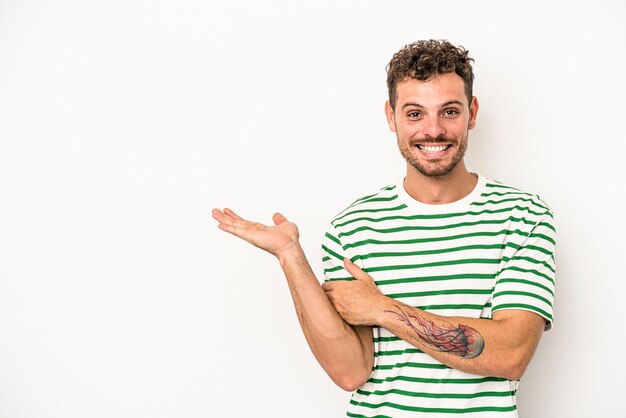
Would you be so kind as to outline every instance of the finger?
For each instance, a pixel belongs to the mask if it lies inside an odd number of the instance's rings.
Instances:
[[[224,231],[237,236],[239,235],[236,233],[236,229],[238,229],[234,226],[226,223],[219,223],[218,226],[218,228]]]
[[[212,214],[213,216],[218,222],[229,225],[239,228],[244,229],[248,228],[253,229],[264,229],[267,227],[262,224],[249,221],[242,218],[237,215],[230,209],[226,208],[223,212],[218,209],[213,209]]]
[[[212,214],[213,218],[219,222],[218,227],[222,230],[229,233],[241,238],[245,238],[250,226],[245,221],[236,219],[229,215],[225,214],[218,209],[213,209]]]
[[[244,221],[245,220],[238,215],[232,210],[229,208],[225,208],[223,212],[231,216],[236,219]]]
[[[229,223],[218,223],[218,228],[237,237],[248,241],[249,234],[249,230],[248,228]]]
[[[234,211],[228,208],[225,208],[224,211],[227,217],[228,217],[234,221],[238,222],[240,223],[236,223],[236,225],[244,227],[251,227],[253,228],[257,226],[265,227],[265,225],[245,219],[236,214]]]
[[[238,215],[232,210],[228,208],[224,208],[223,212],[227,218],[236,223],[238,222],[238,225],[253,226],[253,222],[247,220],[243,218]]]
[[[332,292],[333,288],[332,284],[327,282],[323,284],[322,287],[327,297],[331,302],[332,303],[334,303],[334,298],[335,294]]]
[[[212,212],[212,216],[217,220],[220,222],[228,222],[232,223],[232,222],[237,220],[236,218],[218,209],[213,209]]]
[[[213,218],[217,220],[220,224],[224,224],[241,227],[246,226],[245,222],[236,219],[231,216],[228,215],[217,209],[214,209],[212,213]]]
[[[283,215],[279,213],[275,213],[272,218],[274,222],[275,225],[278,225],[282,223],[287,221],[287,220]]]
[[[363,270],[351,261],[348,257],[344,258],[344,265],[346,269],[355,279],[360,280],[368,279],[369,275],[367,273],[363,272]]]
[[[215,208],[213,209],[212,210],[212,217],[219,222],[222,222],[223,218],[224,220],[226,215],[220,210]]]

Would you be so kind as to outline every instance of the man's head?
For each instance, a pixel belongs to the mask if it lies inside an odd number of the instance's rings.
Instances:
[[[408,45],[394,55],[388,67],[389,101],[384,105],[389,127],[396,134],[400,151],[408,164],[410,174],[418,173],[431,178],[444,178],[455,173],[461,174],[467,171],[463,162],[468,140],[468,131],[475,126],[478,109],[478,101],[472,94],[473,73],[467,51],[462,48],[455,47],[446,41],[431,41],[418,42]]]
[[[407,45],[395,54],[387,66],[387,81],[390,107],[394,110],[397,98],[397,83],[410,79],[424,81],[429,80],[440,75],[453,72],[460,76],[463,80],[468,103],[470,103],[473,95],[473,81],[474,77],[471,65],[473,59],[468,56],[468,51],[461,47],[456,47],[447,41],[429,40],[421,40],[414,43]]]

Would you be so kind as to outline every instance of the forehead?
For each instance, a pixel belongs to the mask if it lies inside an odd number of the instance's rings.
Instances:
[[[397,105],[401,106],[406,103],[418,103],[425,106],[431,106],[455,100],[467,104],[463,79],[455,73],[446,73],[427,80],[406,79],[397,83],[396,88],[397,99],[396,100]]]

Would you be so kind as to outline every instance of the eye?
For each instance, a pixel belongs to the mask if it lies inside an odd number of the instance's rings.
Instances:
[[[420,112],[416,111],[412,111],[407,114],[407,115],[409,118],[416,119],[421,117],[423,115]]]
[[[454,109],[446,109],[443,113],[444,116],[449,117],[453,117],[457,116],[460,112],[458,110]]]

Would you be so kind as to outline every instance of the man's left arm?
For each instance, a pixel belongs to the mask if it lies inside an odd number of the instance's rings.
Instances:
[[[551,325],[551,308],[554,286],[554,229],[551,224],[551,213],[537,223],[524,242],[501,270],[498,276],[494,293],[491,319],[436,315],[405,304],[381,294],[371,277],[348,259],[344,260],[347,271],[355,277],[354,281],[325,283],[323,287],[332,303],[345,321],[353,325],[378,325],[420,349],[447,366],[473,374],[518,380],[524,372],[537,346],[543,331]]]
[[[331,282],[323,285],[331,301],[344,320],[353,325],[377,325],[385,328],[395,335],[415,346],[447,366],[473,374],[506,378],[510,380],[518,380],[524,372],[536,348],[546,323],[544,318],[534,313],[521,310],[503,310],[495,312],[492,320],[463,317],[449,317],[437,315],[410,306],[383,295],[378,291],[372,279],[357,266],[346,260],[346,268],[357,280],[349,282]]]

